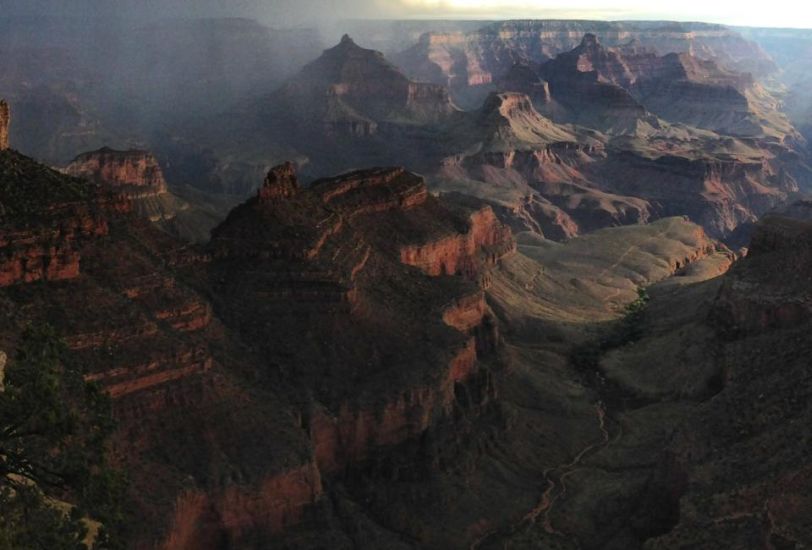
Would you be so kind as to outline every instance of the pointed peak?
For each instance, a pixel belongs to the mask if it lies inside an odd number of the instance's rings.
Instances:
[[[355,53],[365,51],[365,49],[359,46],[352,38],[349,34],[344,34],[341,38],[338,44],[326,50],[326,53],[331,52],[340,54]]]
[[[261,202],[269,202],[278,199],[290,198],[296,194],[299,188],[295,165],[290,162],[286,162],[272,168],[268,173],[264,183],[258,193],[259,198]]]
[[[591,33],[586,33],[583,38],[581,43],[581,47],[596,47],[600,45],[600,44],[596,35]]]

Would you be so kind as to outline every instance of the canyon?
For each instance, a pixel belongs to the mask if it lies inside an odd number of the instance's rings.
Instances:
[[[108,67],[66,26],[29,21],[0,42],[19,57],[0,57],[0,130],[0,393],[26,327],[48,324],[56,330],[86,379],[109,396],[116,426],[106,454],[126,477],[127,547],[136,549],[499,548],[622,549],[687,548],[804,548],[812,543],[809,380],[812,256],[812,176],[799,103],[786,112],[778,65],[748,32],[701,23],[567,21],[347,23],[387,56],[346,35],[324,52],[315,33],[272,30],[252,21],[212,19],[96,29],[112,50],[144,41],[131,70],[112,89],[89,66]],[[42,45],[66,51],[61,69],[42,50],[19,48],[34,28]],[[147,68],[162,37],[179,54]],[[169,89],[179,81],[211,83],[185,97]],[[109,97],[132,84],[133,96]]]
[[[732,460],[708,451],[711,428],[699,428],[711,414],[718,431],[747,422],[779,422],[772,410],[796,416],[805,386],[794,384],[791,398],[751,399],[750,376],[776,376],[744,358],[752,341],[788,346],[786,361],[796,361],[793,335],[810,321],[804,302],[808,221],[771,217],[757,226],[750,255],[743,260],[683,217],[599,230],[558,245],[530,231],[513,235],[486,204],[463,195],[432,196],[422,178],[399,167],[363,170],[302,185],[291,163],[271,169],[257,195],[233,211],[203,248],[181,244],[132,210],[132,199],[92,182],[65,176],[6,150],[4,183],[37,182],[15,190],[53,197],[39,212],[22,201],[4,222],[5,248],[28,246],[26,238],[12,231],[51,211],[62,227],[43,265],[59,265],[62,246],[71,249],[76,269],[3,279],[3,347],[10,347],[24,323],[46,319],[57,324],[70,348],[113,399],[118,428],[113,451],[131,476],[140,548],[321,547],[329,541],[337,547],[500,547],[507,545],[587,547],[663,547],[711,540],[734,545],[749,533],[766,529],[771,540],[803,542],[803,478],[791,446],[773,460],[781,485],[746,475],[761,463]],[[753,454],[764,447],[756,432],[787,439],[807,422],[730,433]],[[732,499],[711,509],[718,522],[710,530],[694,512],[676,513],[689,500],[704,509],[719,498]],[[633,332],[625,309],[644,286],[651,297]],[[775,262],[787,262],[800,284],[770,278]],[[724,489],[699,483],[708,469],[727,481]],[[69,207],[80,199],[96,218]],[[6,185],[2,204],[19,204]],[[756,509],[767,501],[769,520]]]
[[[749,76],[688,52],[660,55],[639,45],[603,46],[597,35],[587,34],[573,50],[564,51],[541,65],[518,60],[490,85],[480,107],[461,111],[443,86],[411,80],[380,53],[359,46],[347,35],[274,93],[200,126],[200,140],[234,165],[237,158],[248,176],[266,170],[269,150],[278,161],[295,158],[306,181],[321,173],[337,173],[369,165],[406,165],[425,175],[433,192],[465,194],[488,202],[504,223],[561,241],[606,226],[645,222],[674,215],[688,215],[715,238],[722,239],[808,189],[812,178],[803,137],[779,109],[779,100]]]

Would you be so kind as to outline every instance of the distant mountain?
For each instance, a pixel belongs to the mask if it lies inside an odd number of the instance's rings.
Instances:
[[[318,59],[308,64],[279,90],[266,100],[271,107],[272,116],[290,116],[300,125],[305,120],[313,126],[301,130],[337,136],[370,136],[376,134],[380,125],[385,123],[424,124],[438,121],[456,111],[445,88],[437,85],[414,82],[406,77],[379,52],[359,47],[349,36],[345,35],[338,45],[325,51]]]
[[[776,69],[774,62],[758,45],[745,39],[734,30],[723,26],[698,23],[650,22],[561,21],[529,20],[492,23],[474,31],[429,32],[422,36],[418,44],[392,58],[412,77],[449,85],[454,99],[467,108],[479,102],[492,83],[496,81],[516,63],[540,64],[577,47],[584,34],[592,34],[609,47],[623,46],[631,42],[660,55],[671,53],[690,53],[704,60],[716,60],[725,68],[741,72],[748,72],[760,77],[774,73]]]

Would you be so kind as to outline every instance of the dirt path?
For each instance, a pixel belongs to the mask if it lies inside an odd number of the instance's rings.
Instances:
[[[666,228],[636,244],[630,245],[617,259],[613,264],[601,271],[595,279],[595,283],[604,284],[600,282],[606,275],[618,268],[622,263],[633,251],[640,250],[640,247],[645,244],[661,237],[669,230]],[[621,288],[613,288],[612,292],[603,299],[604,303],[607,304],[611,303],[621,292]]]
[[[595,403],[595,408],[601,434],[601,439],[584,447],[569,463],[561,465],[545,470],[544,475],[546,487],[537,504],[514,526],[505,532],[497,530],[488,533],[470,545],[470,550],[476,550],[493,538],[497,540],[501,535],[510,536],[531,525],[537,523],[541,519],[543,529],[546,533],[564,538],[571,539],[571,536],[556,529],[553,524],[551,515],[557,502],[565,498],[567,492],[566,479],[579,471],[579,467],[585,458],[610,444],[613,440],[606,426],[606,411],[602,402]]]

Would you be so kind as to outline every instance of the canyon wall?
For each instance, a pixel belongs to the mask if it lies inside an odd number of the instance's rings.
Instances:
[[[9,136],[10,114],[10,110],[8,104],[5,100],[0,99],[0,151],[4,150],[9,148]]]

